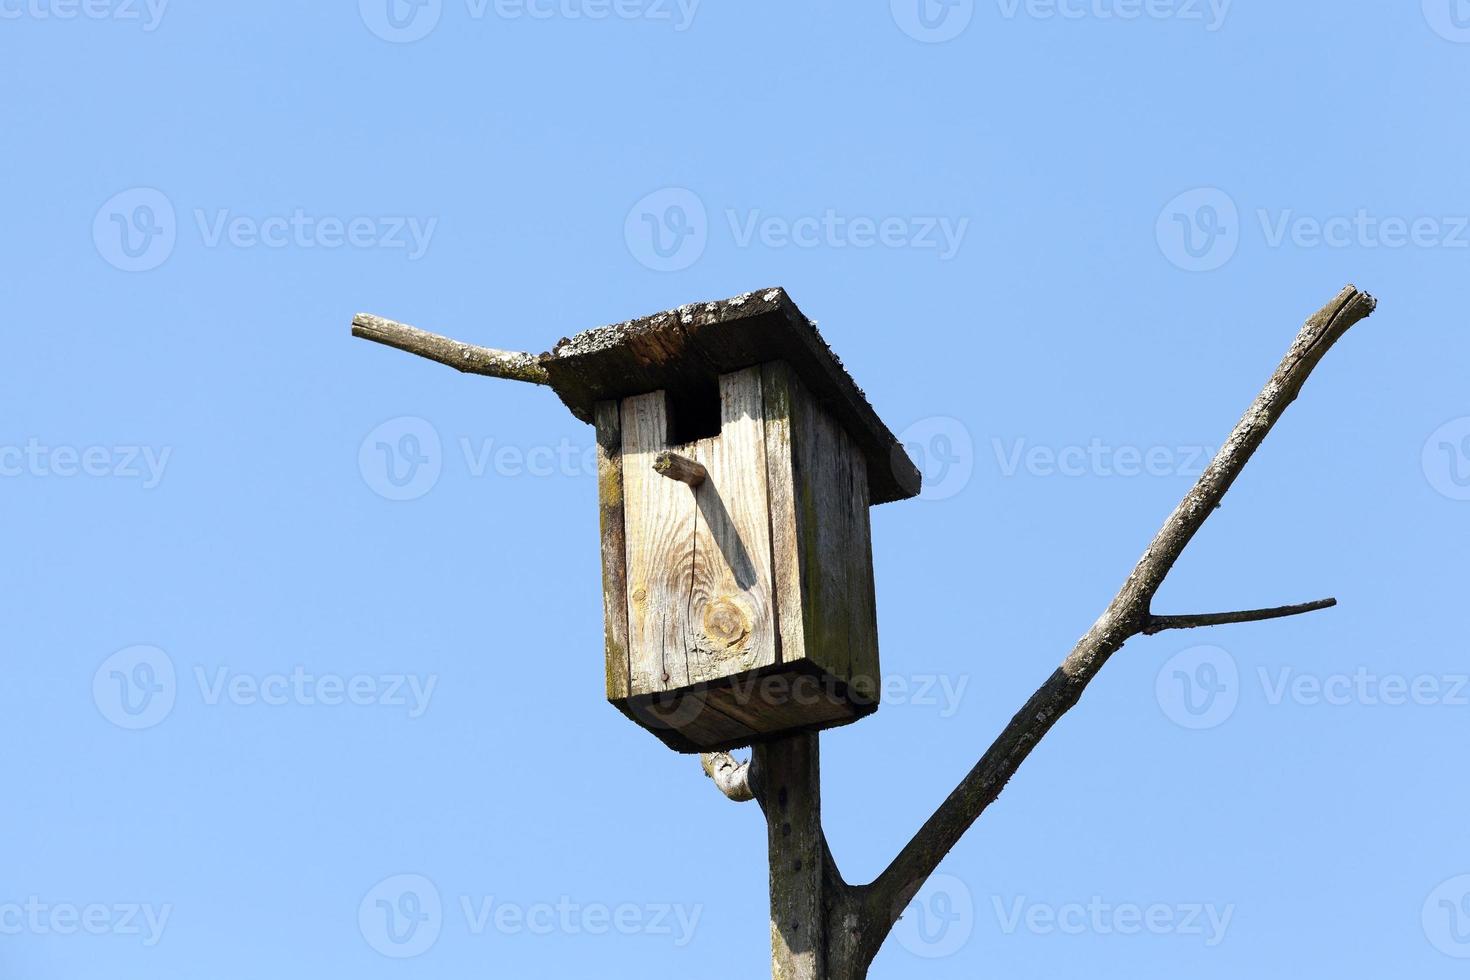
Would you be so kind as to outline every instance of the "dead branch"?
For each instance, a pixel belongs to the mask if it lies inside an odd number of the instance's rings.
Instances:
[[[1151,615],[1141,633],[1151,635],[1168,630],[1260,621],[1292,616],[1333,607],[1338,603],[1334,597],[1313,602],[1262,609],[1206,614],[1159,616]]]
[[[1112,602],[1057,669],[1014,717],[980,760],[884,871],[865,891],[862,946],[865,961],[869,963],[899,914],[945,856],[1000,793],[1022,763],[1062,715],[1077,703],[1088,683],[1129,638],[1149,630],[1267,618],[1266,613],[1287,615],[1327,606],[1328,602],[1256,612],[1187,617],[1153,617],[1150,608],[1153,598],[1188,543],[1218,505],[1258,447],[1294,399],[1323,355],[1351,326],[1374,312],[1375,299],[1349,285],[1321,310],[1309,318],[1278,367],[1201,478],[1170,515]]]
[[[467,344],[404,324],[365,313],[359,313],[353,318],[352,335],[402,350],[452,367],[462,372],[545,385],[549,379],[537,356],[528,353],[504,351]]]

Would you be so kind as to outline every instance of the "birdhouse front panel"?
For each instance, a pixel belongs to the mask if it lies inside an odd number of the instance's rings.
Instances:
[[[680,402],[659,391],[623,399],[621,409],[631,694],[647,694],[675,690],[776,663],[776,618],[772,603],[770,529],[760,368],[754,368],[718,377],[719,432],[681,445],[670,441]],[[655,471],[655,458],[670,450],[704,468],[704,479],[692,486]]]

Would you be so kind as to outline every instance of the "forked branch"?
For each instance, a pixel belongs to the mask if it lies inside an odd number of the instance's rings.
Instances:
[[[1153,617],[1150,603],[1182,552],[1217,506],[1329,348],[1352,326],[1372,313],[1377,301],[1350,285],[1307,321],[1282,361],[1199,480],[1170,515],[1111,603],[1056,670],[1014,717],[980,760],[885,870],[863,893],[862,967],[871,961],[898,915],[945,856],[1000,793],[1023,762],[1061,716],[1078,702],[1085,687],[1114,653],[1133,635],[1165,629],[1272,618],[1329,607],[1333,600],[1268,610],[1180,617]]]

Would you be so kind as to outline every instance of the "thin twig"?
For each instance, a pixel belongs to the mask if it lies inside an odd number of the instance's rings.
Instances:
[[[410,326],[366,313],[359,313],[353,319],[352,334],[450,366],[462,372],[544,385],[549,383],[549,379],[537,356],[528,353],[505,351],[468,344]]]
[[[1323,355],[1351,326],[1374,312],[1375,299],[1349,285],[1321,310],[1309,318],[1279,366],[1200,479],[1171,514],[1112,602],[1057,669],[1027,702],[962,781],[864,894],[864,951],[871,960],[898,915],[945,856],[999,794],[1037,744],[1063,714],[1078,702],[1086,685],[1129,638],[1146,630],[1152,618],[1149,604],[1190,540],[1217,506],[1263,440],[1294,399]]]
[[[1338,605],[1335,597],[1300,604],[1261,609],[1205,614],[1161,616],[1150,615],[1148,622],[1141,632],[1146,635],[1152,635],[1166,630],[1183,629],[1229,624],[1261,621],[1292,616],[1329,608]]]

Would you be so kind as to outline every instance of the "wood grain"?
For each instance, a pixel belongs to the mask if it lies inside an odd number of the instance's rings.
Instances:
[[[656,455],[667,449],[668,427],[667,401],[663,390],[624,399],[621,404],[629,637],[630,687],[633,694],[652,693],[687,686],[690,681],[685,639],[688,634],[689,596],[691,592],[692,546],[696,516],[695,501],[689,487],[658,475],[651,466]]]
[[[691,682],[711,680],[772,664],[776,660],[772,600],[769,524],[760,368],[754,368],[720,376],[721,435],[697,441],[696,454],[708,477],[693,492],[697,506],[692,567],[693,585],[690,601],[688,644]]]

